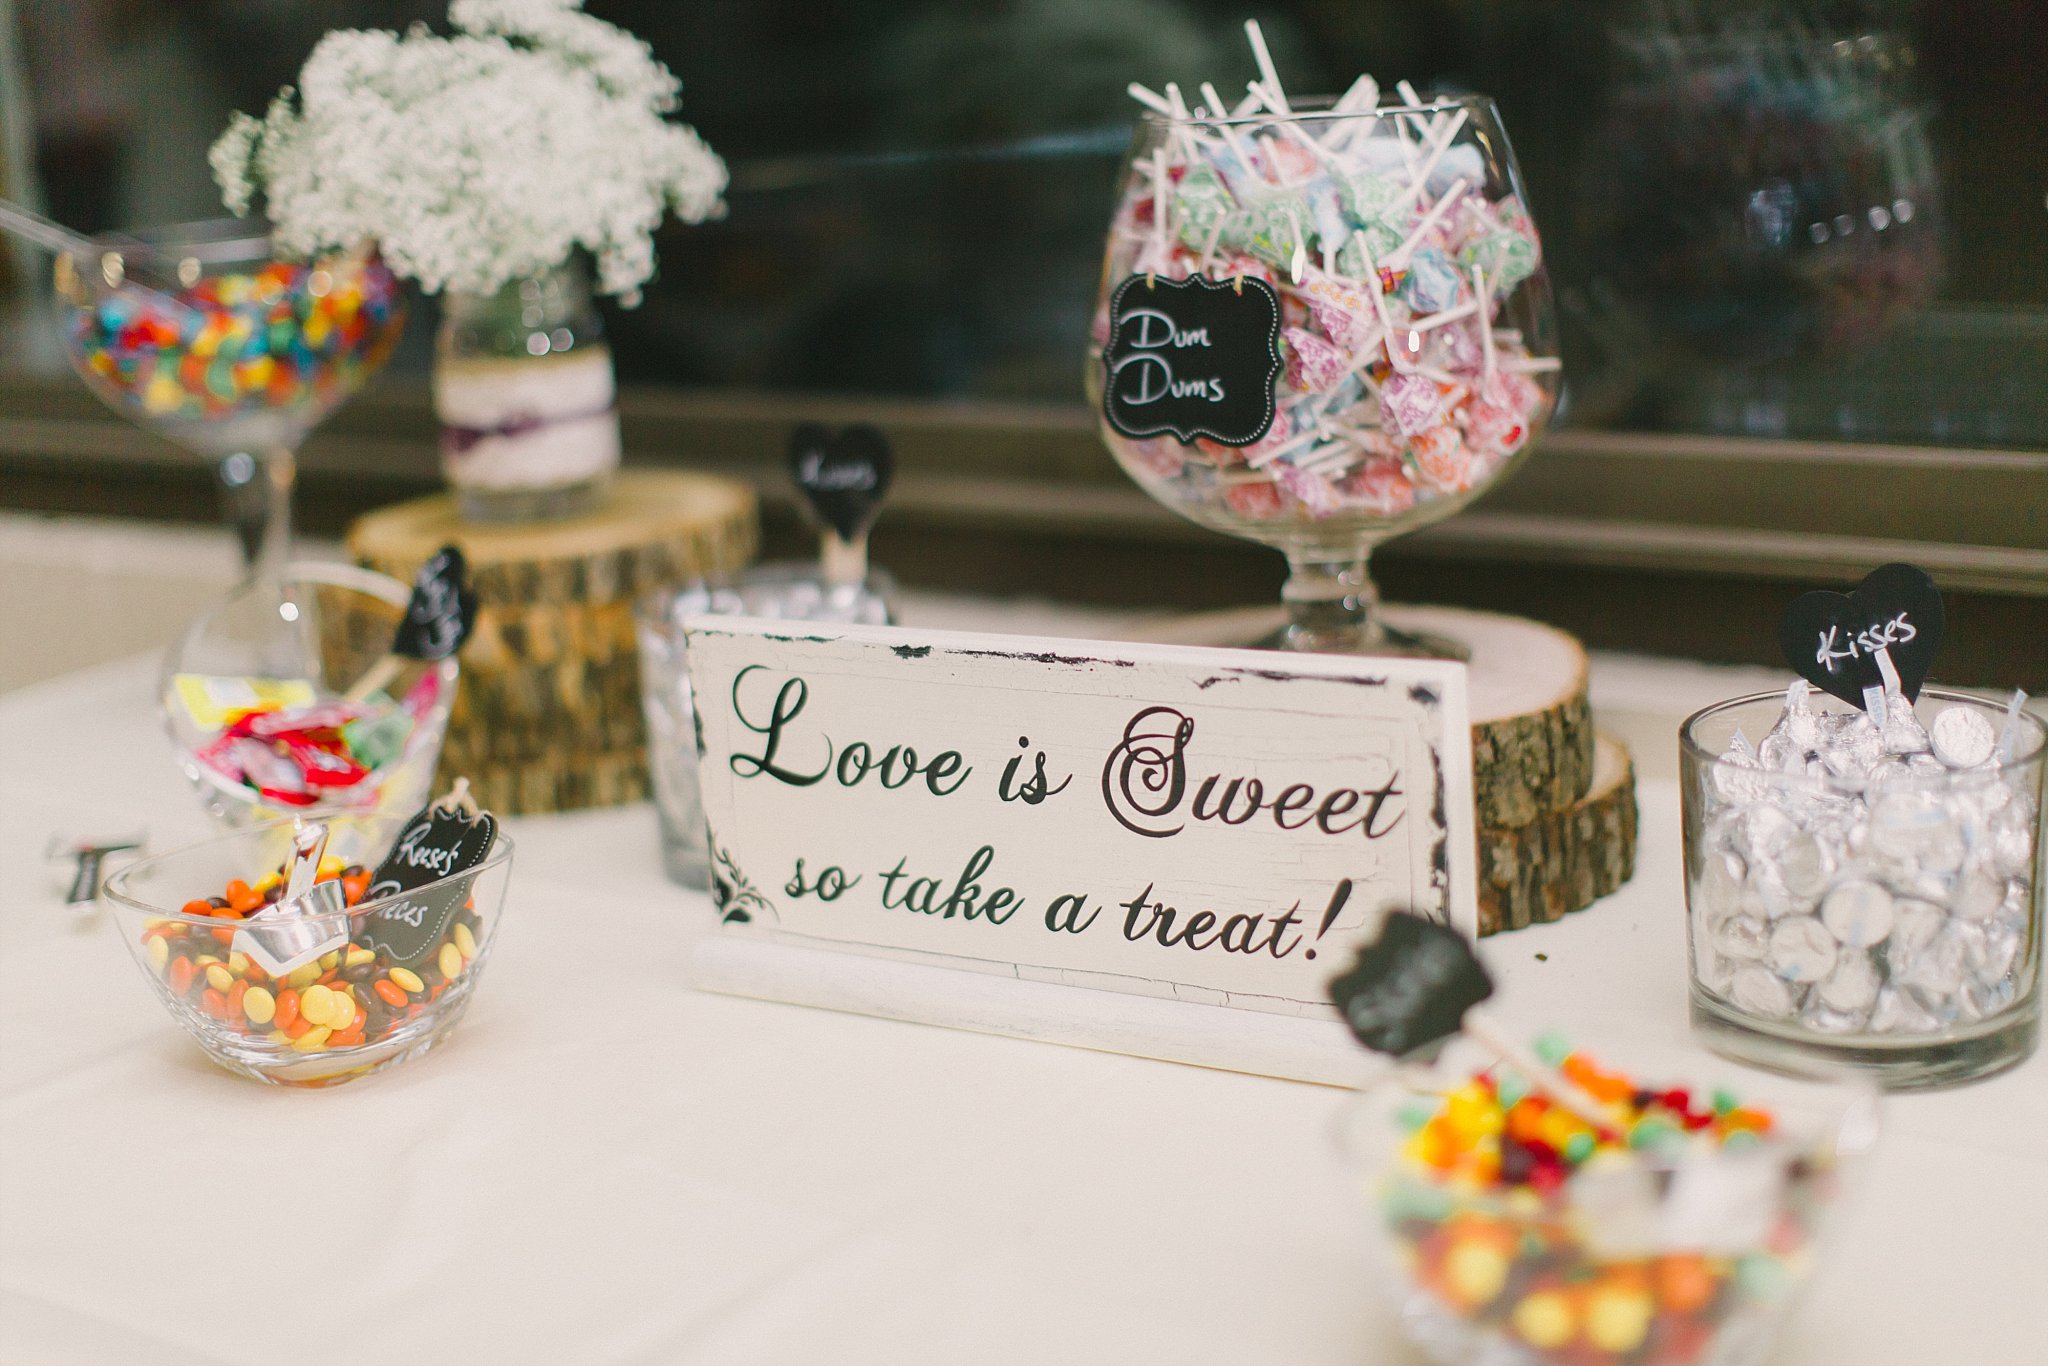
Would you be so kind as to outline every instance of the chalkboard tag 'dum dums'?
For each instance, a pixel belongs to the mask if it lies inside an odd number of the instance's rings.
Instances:
[[[1275,416],[1274,386],[1283,368],[1280,347],[1281,307],[1276,291],[1262,279],[1247,276],[1218,280],[1200,275],[1174,280],[1141,273],[1122,280],[1110,298],[1108,339],[1103,351],[1105,416],[1110,426],[1127,438],[1142,439],[1170,433],[1185,444],[1201,436],[1224,446],[1241,447],[1256,443],[1270,432]]]
[[[1916,699],[1945,633],[1945,614],[1941,596],[1930,576],[1912,564],[1894,563],[1877,568],[1847,594],[1822,590],[1803,594],[1787,608],[1780,630],[1782,648],[1790,665],[1810,682],[1830,694],[1859,707],[1865,707],[1867,691],[1885,686],[1877,652],[1886,653],[1907,699]]]
[[[826,529],[821,544],[821,571],[827,584],[862,584],[867,576],[867,537],[893,480],[894,454],[881,431],[868,424],[855,424],[835,432],[817,423],[802,423],[792,431],[788,453],[792,477],[813,512]]]
[[[414,575],[412,590],[389,651],[347,690],[345,699],[358,703],[391,683],[407,659],[436,663],[457,653],[475,625],[479,598],[469,582],[465,557],[459,547],[450,543],[428,559]]]
[[[401,964],[417,962],[440,942],[450,918],[466,903],[474,878],[461,876],[484,862],[496,838],[495,817],[477,809],[468,793],[467,780],[459,780],[452,792],[431,802],[407,822],[372,875],[363,901],[396,898],[365,918],[361,932],[368,947],[382,951]]]

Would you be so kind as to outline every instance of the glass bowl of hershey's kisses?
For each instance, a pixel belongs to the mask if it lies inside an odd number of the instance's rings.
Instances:
[[[1931,687],[1881,720],[1797,683],[1790,691],[1737,698],[1699,712],[1684,722],[1680,737],[1692,1007],[1694,1027],[1719,1052],[1768,1064],[1788,1047],[1855,1067],[1892,1090],[1946,1085],[2000,1072],[2030,1055],[2039,1037],[2042,980],[2040,827],[2047,725],[2018,707]]]

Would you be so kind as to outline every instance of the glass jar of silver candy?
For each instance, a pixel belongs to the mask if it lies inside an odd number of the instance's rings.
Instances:
[[[1717,1051],[1765,1065],[1788,1044],[1863,1069],[1894,1090],[1943,1085],[1999,1071],[2030,1054],[2038,1036],[2042,987],[2041,806],[2046,726],[2024,709],[1928,688],[1913,705],[1894,692],[1880,722],[1799,682],[1786,693],[1738,698],[1696,713],[1680,734],[1693,1025]]]
[[[710,614],[864,625],[893,624],[895,581],[884,570],[870,569],[862,582],[831,582],[811,563],[772,563],[754,566],[721,583],[696,582],[679,590],[656,593],[636,603],[636,629],[648,734],[648,761],[660,831],[664,871],[677,884],[702,891],[710,886],[710,860],[697,777],[696,726],[685,653],[684,623],[695,615]]]

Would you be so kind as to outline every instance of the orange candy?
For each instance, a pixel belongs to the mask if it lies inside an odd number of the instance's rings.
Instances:
[[[196,975],[196,968],[190,958],[178,958],[171,963],[168,973],[168,981],[173,991],[180,995],[185,994],[190,987]]]
[[[297,990],[288,988],[278,994],[276,1001],[275,1023],[277,1028],[291,1035],[294,1026],[302,1024],[299,1008],[300,995]]]
[[[1692,1254],[1679,1254],[1661,1257],[1655,1265],[1654,1276],[1657,1298],[1666,1309],[1679,1314],[1690,1314],[1703,1309],[1713,1300],[1718,1282],[1702,1257]]]

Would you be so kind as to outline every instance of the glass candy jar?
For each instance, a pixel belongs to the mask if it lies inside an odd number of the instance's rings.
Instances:
[[[2038,718],[1975,697],[1929,688],[1914,707],[1916,725],[1881,728],[1836,699],[1759,694],[1723,702],[1686,720],[1680,737],[1693,1025],[1716,1050],[1768,1065],[1787,1045],[1858,1067],[1895,1090],[1940,1085],[2001,1071],[2031,1054],[2038,1038],[2042,979],[2040,846],[2045,727]]]
[[[464,517],[479,521],[543,520],[577,515],[594,507],[621,461],[612,358],[584,264],[575,261],[508,283],[487,297],[450,291],[443,297],[434,376],[434,401],[441,428],[442,465]]]

